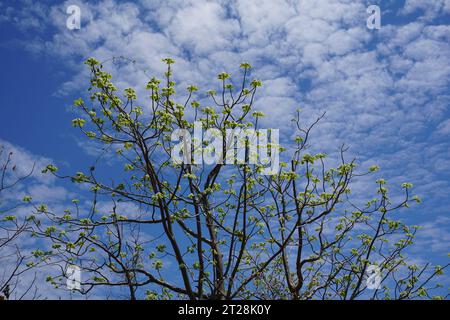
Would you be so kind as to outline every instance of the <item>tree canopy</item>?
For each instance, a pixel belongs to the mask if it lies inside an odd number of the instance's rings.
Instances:
[[[235,80],[227,73],[218,73],[216,86],[220,89],[201,93],[196,85],[189,85],[184,93],[177,94],[173,77],[174,59],[163,59],[167,69],[162,79],[152,77],[144,88],[119,90],[113,83],[113,78],[99,61],[91,58],[85,62],[90,72],[89,99],[77,99],[73,104],[78,115],[71,124],[106,152],[113,153],[124,171],[108,175],[96,173],[105,162],[100,156],[92,167],[74,174],[64,174],[52,163],[42,171],[68,180],[91,193],[90,202],[76,200],[63,212],[29,200],[34,208],[27,221],[33,222],[33,236],[45,239],[51,243],[51,249],[35,250],[34,255],[38,261],[58,266],[62,274],[46,278],[56,287],[65,287],[67,265],[77,264],[84,274],[79,292],[86,294],[97,288],[114,291],[124,287],[130,299],[380,299],[446,298],[432,293],[439,286],[435,280],[448,266],[417,265],[408,261],[406,253],[420,227],[404,224],[397,213],[421,202],[409,183],[403,183],[403,199],[391,199],[387,181],[378,178],[373,184],[373,194],[367,194],[364,202],[354,198],[352,188],[357,178],[373,175],[379,167],[359,168],[356,159],[347,159],[345,145],[339,149],[338,163],[331,166],[326,154],[311,152],[310,136],[324,115],[312,123],[304,125],[299,109],[293,116],[296,132],[292,141],[285,145],[268,142],[280,155],[280,165],[275,174],[263,175],[264,164],[247,161],[252,157],[248,136],[243,143],[246,161],[229,164],[222,162],[211,164],[172,161],[173,131],[180,129],[193,133],[195,122],[200,122],[203,130],[213,129],[224,135],[229,130],[259,129],[263,113],[254,107],[255,97],[263,82],[250,78],[252,66],[242,62],[240,78]],[[196,145],[202,148],[189,148],[193,158],[211,145],[210,139]],[[233,146],[224,138],[220,150],[214,151],[222,156]],[[375,269],[380,284],[372,288],[367,280]],[[106,200],[112,209],[107,212],[98,204]]]

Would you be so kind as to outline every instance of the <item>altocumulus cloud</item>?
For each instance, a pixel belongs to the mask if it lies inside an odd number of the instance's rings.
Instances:
[[[239,62],[248,61],[254,65],[253,75],[265,83],[255,106],[267,115],[262,125],[280,129],[285,140],[293,130],[290,120],[295,110],[301,106],[304,123],[308,123],[324,111],[328,114],[314,133],[313,140],[318,150],[334,154],[338,145],[345,143],[351,145],[350,154],[359,158],[363,165],[379,164],[385,177],[397,184],[406,181],[414,183],[416,192],[424,198],[424,203],[411,218],[412,223],[426,222],[426,231],[420,240],[430,244],[426,249],[442,255],[448,251],[449,225],[447,218],[450,201],[450,124],[450,64],[450,2],[446,0],[417,1],[408,0],[400,7],[392,1],[372,1],[382,7],[382,26],[380,30],[367,30],[366,23],[368,1],[354,0],[293,1],[273,0],[255,1],[245,0],[223,1],[162,1],[156,0],[131,2],[107,0],[91,2],[72,1],[57,5],[26,1],[27,11],[3,5],[0,23],[9,23],[24,31],[38,25],[42,31],[36,35],[25,34],[25,45],[33,54],[52,57],[64,64],[72,74],[58,90],[59,95],[76,93],[85,88],[88,74],[80,62],[91,55],[102,61],[118,55],[135,59],[135,64],[111,64],[107,66],[120,86],[143,87],[148,74],[162,74],[161,58],[171,56],[176,60],[175,73],[180,89],[193,82],[206,91],[218,72],[225,71],[237,76]],[[65,27],[67,5],[80,5],[82,20],[81,30],[71,31]],[[367,180],[357,185],[361,193],[374,187]]]

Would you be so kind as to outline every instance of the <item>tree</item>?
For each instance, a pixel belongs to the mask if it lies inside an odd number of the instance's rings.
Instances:
[[[432,296],[431,290],[437,287],[433,279],[449,266],[418,266],[408,263],[404,253],[412,243],[418,227],[406,225],[395,217],[397,212],[420,200],[411,194],[412,184],[404,183],[404,199],[398,203],[390,200],[386,180],[377,179],[374,197],[362,205],[352,200],[351,185],[356,178],[378,171],[377,166],[358,173],[356,160],[345,160],[345,147],[340,148],[340,161],[336,167],[327,167],[325,153],[310,154],[308,142],[311,131],[321,118],[305,128],[301,124],[299,111],[294,119],[298,132],[289,155],[277,144],[276,150],[282,153],[284,159],[275,175],[262,175],[263,165],[250,163],[249,159],[253,156],[249,137],[244,138],[245,162],[228,165],[219,162],[212,165],[194,164],[189,160],[211,144],[211,140],[182,148],[185,161],[181,163],[172,161],[172,133],[178,129],[193,132],[195,120],[201,123],[203,129],[214,129],[224,137],[227,131],[257,129],[262,113],[253,109],[255,95],[262,84],[258,79],[249,80],[251,66],[247,63],[241,64],[242,78],[237,86],[226,72],[218,75],[219,91],[211,90],[206,93],[214,107],[208,106],[194,85],[188,86],[186,98],[178,104],[172,72],[174,60],[164,58],[167,68],[163,82],[153,77],[146,86],[149,101],[139,100],[135,89],[128,88],[121,94],[112,81],[112,77],[97,60],[91,58],[85,61],[91,72],[90,101],[76,100],[74,104],[82,115],[72,121],[88,138],[104,145],[106,150],[114,151],[120,160],[125,172],[111,176],[96,173],[101,165],[100,158],[88,173],[79,172],[74,175],[61,175],[56,166],[50,165],[43,171],[91,188],[93,200],[89,208],[74,200],[74,207],[61,214],[42,207],[34,213],[34,221],[51,221],[51,225],[36,224],[36,233],[53,241],[53,252],[49,255],[63,267],[61,277],[48,279],[58,287],[65,276],[65,264],[78,264],[88,277],[83,279],[81,292],[86,294],[95,288],[126,288],[129,298],[168,299],[176,297],[192,299],[248,299],[252,298],[315,299],[402,299]],[[371,292],[367,287],[367,273],[375,268],[381,277],[381,286]],[[222,138],[221,158],[235,145]],[[111,201],[111,213],[98,208],[99,200]],[[190,142],[183,136],[182,143]]]
[[[17,290],[22,275],[34,267],[34,263],[30,261],[33,256],[25,250],[21,243],[26,233],[31,230],[29,222],[22,218],[15,215],[16,210],[24,204],[30,201],[31,197],[25,197],[22,202],[14,200],[13,195],[18,186],[33,173],[33,168],[28,174],[21,176],[17,176],[17,166],[13,164],[13,152],[8,152],[4,146],[0,146],[0,262],[2,265],[2,270],[0,274],[0,300],[10,299]],[[31,282],[26,285],[26,289],[22,292],[18,292],[17,298],[22,298],[30,291],[34,284],[36,278],[33,278]]]

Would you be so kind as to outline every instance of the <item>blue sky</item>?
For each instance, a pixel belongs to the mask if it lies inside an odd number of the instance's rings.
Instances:
[[[136,60],[136,65],[108,65],[121,87],[130,86],[143,89],[147,74],[161,74],[163,67],[160,59],[171,55],[177,61],[175,71],[180,88],[191,81],[206,91],[210,82],[220,70],[236,74],[240,61],[250,61],[254,67],[253,74],[263,80],[264,86],[256,102],[257,107],[268,115],[261,125],[280,129],[280,133],[287,141],[292,131],[291,116],[301,106],[306,124],[325,110],[327,115],[314,134],[313,141],[316,149],[333,155],[341,143],[349,144],[351,155],[357,157],[362,166],[381,165],[381,175],[390,181],[394,192],[401,183],[407,181],[415,185],[414,191],[423,198],[424,204],[407,212],[407,222],[424,225],[414,253],[418,261],[430,259],[441,264],[448,262],[450,235],[450,41],[450,0],[367,1],[351,0],[295,1],[291,0],[234,1],[112,1],[38,1],[24,0],[0,2],[0,92],[1,96],[0,143],[15,151],[23,171],[34,162],[44,166],[51,161],[70,172],[88,168],[95,152],[70,125],[74,115],[69,108],[73,100],[86,92],[88,76],[82,62],[90,56],[103,60],[122,55]],[[22,191],[38,198],[50,195],[54,204],[63,206],[75,192],[71,187],[37,174]],[[377,3],[381,8],[381,30],[369,30],[366,26],[366,7]],[[66,7],[76,3],[81,9],[81,30],[66,29]],[[369,181],[362,180],[356,187],[360,195],[373,188]]]

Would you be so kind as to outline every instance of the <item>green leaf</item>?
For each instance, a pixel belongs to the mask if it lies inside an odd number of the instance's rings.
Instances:
[[[56,166],[49,164],[51,165],[47,165],[45,169],[42,170],[42,173],[49,173],[47,172],[55,173],[59,170],[58,169]]]
[[[262,85],[262,81],[255,79],[251,82],[251,86],[255,88],[257,87],[261,87]]]
[[[175,60],[171,58],[165,58],[161,60],[166,63],[168,65],[174,64],[175,62]]]
[[[77,118],[72,120],[72,126],[74,127],[78,127],[82,128],[85,124],[86,121],[85,120],[80,118]]]
[[[409,183],[403,183],[402,186],[402,188],[409,189],[413,187],[413,184]]]

